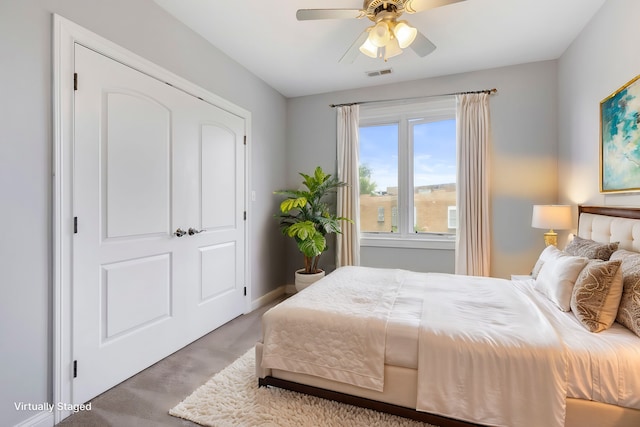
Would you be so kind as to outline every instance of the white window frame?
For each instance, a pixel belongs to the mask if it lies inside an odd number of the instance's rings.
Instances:
[[[457,206],[449,206],[448,209],[447,218],[448,228],[452,229],[456,229],[458,228],[457,223],[458,223],[457,218]]]
[[[398,124],[398,205],[407,208],[398,210],[398,233],[382,232],[361,232],[361,246],[392,247],[434,249],[453,249],[455,242],[456,234],[434,233],[417,233],[413,232],[414,214],[413,194],[409,191],[413,188],[413,125],[444,120],[456,119],[456,102],[454,96],[445,96],[418,103],[385,103],[365,104],[361,105],[359,123],[360,127],[394,124]]]

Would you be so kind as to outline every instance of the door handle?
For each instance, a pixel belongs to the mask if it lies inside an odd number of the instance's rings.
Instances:
[[[197,234],[198,234],[204,231],[205,230],[197,230],[193,228],[189,228],[188,230],[188,234],[191,236]]]
[[[178,228],[173,234],[177,237],[181,237],[187,234],[187,231],[185,231],[180,228]]]

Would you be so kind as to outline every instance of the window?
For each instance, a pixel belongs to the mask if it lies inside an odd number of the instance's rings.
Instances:
[[[456,138],[455,99],[452,97],[419,104],[384,107],[378,105],[362,107],[360,113],[360,166],[360,224],[363,237],[381,237],[397,239],[452,239],[456,235]]]

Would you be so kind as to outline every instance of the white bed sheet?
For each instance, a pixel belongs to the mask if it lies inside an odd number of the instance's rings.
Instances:
[[[622,325],[615,323],[610,329],[597,333],[592,333],[585,329],[571,312],[561,312],[547,299],[540,295],[535,301],[546,314],[559,333],[567,349],[568,359],[568,397],[590,400],[632,408],[640,409],[640,338]],[[533,288],[533,280],[520,283]]]
[[[418,337],[423,305],[423,287],[412,281],[404,284],[399,290],[388,320],[386,334],[385,363],[389,365],[417,369],[418,365]]]
[[[640,409],[640,338],[624,327],[616,323],[609,329],[596,334],[587,331],[579,322],[571,312],[562,312],[540,293],[530,293],[539,307],[546,314],[559,333],[568,351],[567,397],[590,400],[632,408]],[[418,369],[418,338],[423,294],[420,286],[413,282],[408,282],[400,289],[388,321],[386,336],[385,363],[389,365]],[[520,286],[533,288],[533,280],[517,281]],[[511,282],[505,281],[506,286],[515,286]]]
[[[564,427],[566,403],[566,360],[563,344],[554,327],[529,298],[531,290],[502,279],[430,273],[423,276],[414,275],[415,280],[424,283],[426,293],[419,339],[417,410],[438,414],[485,425],[505,426],[535,426]]]

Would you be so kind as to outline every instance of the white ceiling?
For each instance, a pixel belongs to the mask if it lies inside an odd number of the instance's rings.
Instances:
[[[410,49],[386,62],[360,55],[353,64],[337,63],[345,51],[371,22],[367,19],[296,21],[296,10],[302,8],[363,8],[362,0],[280,0],[270,1],[248,0],[153,0],[159,5],[285,96],[292,97],[384,84],[558,58],[562,54],[606,0],[468,0],[415,14],[405,14],[401,17],[417,28],[438,47],[435,52],[421,59]],[[369,78],[365,72],[392,68],[392,74]]]

